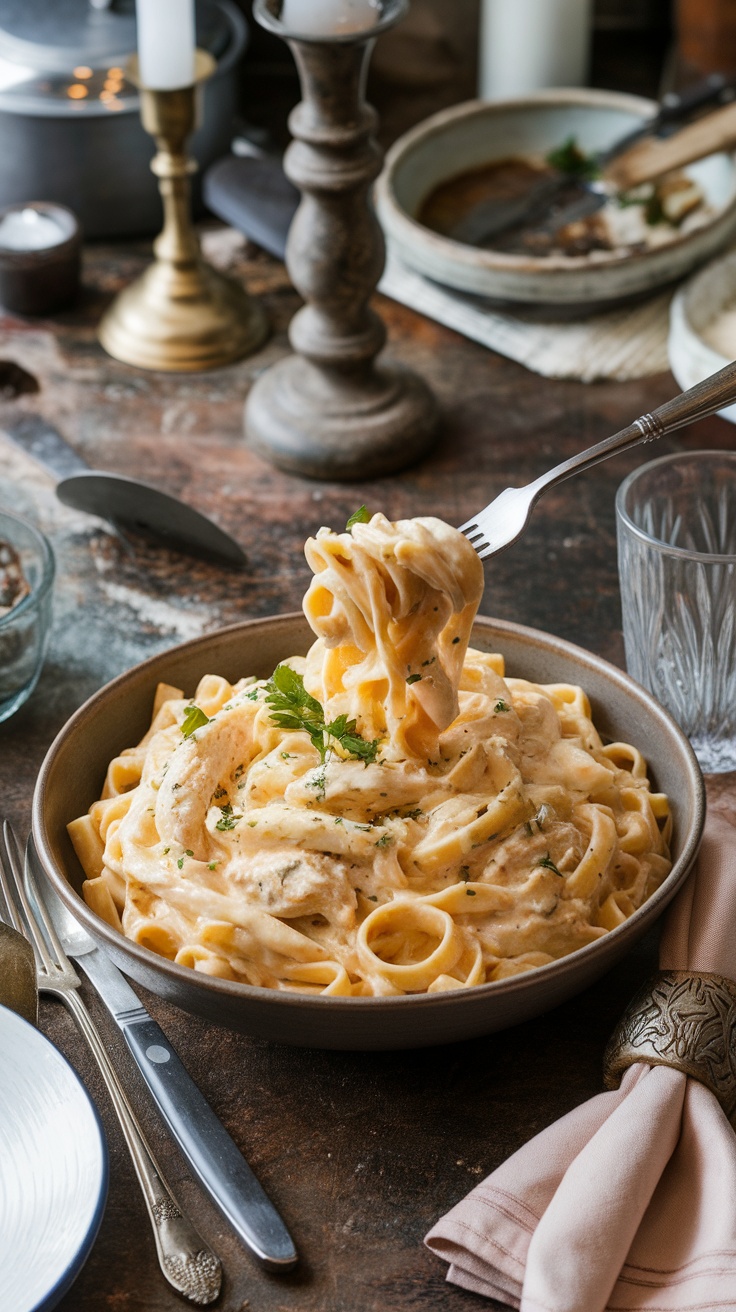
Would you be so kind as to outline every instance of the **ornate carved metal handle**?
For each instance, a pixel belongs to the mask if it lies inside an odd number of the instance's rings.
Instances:
[[[638,1062],[671,1066],[700,1081],[713,1092],[730,1120],[736,1112],[736,983],[720,975],[701,972],[665,971],[653,976],[634,997],[609,1042],[604,1057],[604,1081],[607,1088],[618,1088],[624,1069]]]
[[[84,1003],[74,991],[59,991],[59,995],[72,1013],[96,1060],[119,1120],[143,1194],[151,1221],[160,1267],[167,1280],[177,1291],[198,1305],[210,1304],[219,1295],[221,1281],[221,1263],[206,1244],[179,1205],[165,1180],[92,1019]]]

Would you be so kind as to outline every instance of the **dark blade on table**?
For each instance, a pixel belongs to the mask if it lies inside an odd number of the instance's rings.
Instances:
[[[64,504],[111,521],[125,529],[141,533],[177,550],[236,566],[244,565],[247,557],[238,543],[209,519],[187,504],[143,482],[121,475],[88,470],[61,480],[56,489],[57,495]]]

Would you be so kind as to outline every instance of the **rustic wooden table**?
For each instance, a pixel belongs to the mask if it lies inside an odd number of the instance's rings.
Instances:
[[[105,302],[144,264],[145,248],[92,248],[87,256],[83,302],[54,323],[0,319],[0,359],[23,367],[29,389],[14,397],[19,372],[0,365],[0,503],[37,521],[53,539],[58,565],[53,639],[43,677],[31,702],[0,729],[1,810],[26,833],[35,776],[47,746],[71,712],[101,684],[146,655],[224,623],[298,608],[307,580],[302,541],[321,524],[339,525],[361,501],[394,517],[434,513],[456,524],[508,484],[527,481],[552,463],[616,430],[675,391],[671,377],[591,385],[545,380],[389,302],[381,304],[390,328],[390,354],[428,376],[444,407],[444,427],[435,453],[421,465],[389,480],[356,486],[306,482],[276,472],[247,450],[242,437],[242,404],[253,377],[285,350],[285,327],[297,304],[281,265],[223,236],[218,250],[265,300],[275,331],[260,355],[234,367],[194,377],[145,374],[108,360],[95,340],[95,326]],[[199,1021],[149,995],[143,998],[284,1214],[302,1256],[298,1271],[285,1278],[262,1273],[204,1197],[161,1127],[131,1062],[93,996],[89,1000],[166,1171],[225,1265],[221,1312],[375,1312],[453,1312],[490,1305],[445,1283],[445,1266],[421,1246],[433,1221],[530,1136],[600,1089],[602,1046],[620,1011],[656,956],[652,937],[594,988],[544,1017],[507,1032],[441,1049],[380,1055],[278,1048]],[[524,540],[489,566],[482,612],[551,631],[622,663],[614,529],[614,491],[641,451],[602,465],[544,499]],[[52,420],[91,464],[144,477],[211,513],[240,540],[249,556],[244,573],[229,572],[151,547],[128,557],[101,523],[59,506],[50,478],[1,434],[18,411],[37,411]],[[56,1002],[42,1003],[41,1026],[79,1070],[101,1111],[111,1152],[110,1193],[101,1231],[83,1273],[59,1306],[67,1312],[171,1312],[182,1305],[159,1275],[144,1206],[104,1090],[69,1017]],[[731,447],[734,429],[714,418],[660,447],[660,454],[684,445]]]

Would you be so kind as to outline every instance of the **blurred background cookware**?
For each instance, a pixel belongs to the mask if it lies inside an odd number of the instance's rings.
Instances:
[[[156,182],[148,167],[153,146],[140,121],[138,91],[125,77],[125,63],[136,50],[135,0],[114,0],[103,8],[82,0],[4,0],[0,8],[0,208],[41,199],[68,206],[78,215],[87,238],[152,233],[161,227],[161,207]],[[215,57],[218,69],[203,89],[203,120],[190,146],[202,169],[228,151],[233,130],[237,88],[237,66],[247,44],[247,21],[232,0],[196,0],[197,44]]]

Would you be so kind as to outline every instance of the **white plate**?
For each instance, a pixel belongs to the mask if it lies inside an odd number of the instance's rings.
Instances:
[[[736,253],[732,252],[724,257],[714,261],[687,282],[678,292],[671,303],[668,348],[671,370],[678,383],[685,391],[732,362],[714,348],[702,336],[703,332],[722,309],[731,308],[736,298]],[[732,423],[736,423],[736,403],[718,411],[720,416]]]
[[[58,1050],[35,1028],[7,1008],[0,1006],[0,1307],[7,1312],[45,1312],[56,1305],[76,1277],[89,1254],[102,1218],[107,1192],[108,1170],[107,1149],[98,1115],[77,1075]]]

